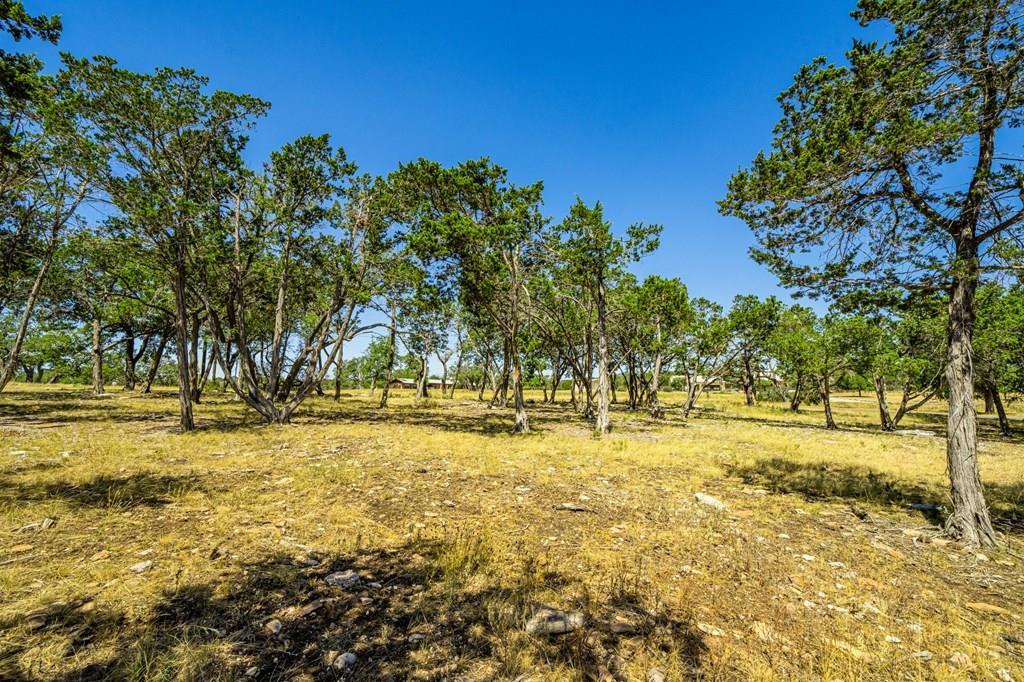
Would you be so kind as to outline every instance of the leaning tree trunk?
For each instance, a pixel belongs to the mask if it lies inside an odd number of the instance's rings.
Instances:
[[[59,225],[55,224],[52,229],[44,258],[34,280],[24,307],[14,339],[3,365],[0,369],[0,392],[4,389],[13,377],[17,367],[20,351],[26,337],[30,320],[35,306],[40,296],[42,288],[48,272],[52,264],[58,243],[59,231]]]
[[[947,337],[946,379],[949,392],[949,403],[947,417],[947,467],[950,478],[952,511],[945,524],[946,532],[970,545],[986,547],[995,545],[996,533],[992,525],[981,484],[977,454],[977,420],[974,398],[973,338],[975,318],[975,297],[978,279],[977,249],[972,237],[962,241],[958,246],[959,265],[967,271],[957,273],[954,277],[950,298]]]
[[[833,430],[838,429],[834,419],[831,407],[831,381],[829,375],[825,375],[819,379],[819,392],[824,408],[826,429]]]
[[[798,375],[794,388],[792,397],[790,398],[789,405],[790,411],[794,412],[798,411],[802,400],[801,393],[803,386],[803,377]]]
[[[524,391],[521,362],[519,356],[518,350],[513,343],[513,349],[511,354],[511,379],[513,392],[515,411],[515,422],[512,431],[514,433],[525,433],[529,431],[529,424],[525,406]]]
[[[151,366],[147,375],[146,381],[143,389],[143,393],[150,393],[161,363],[166,345],[168,334],[163,332],[157,347],[154,353]]]
[[[102,331],[100,316],[94,316],[92,322],[92,344],[91,348],[92,380],[93,393],[97,395],[102,395],[105,391],[103,381],[103,351],[101,331]]]
[[[179,245],[176,263],[174,282],[175,308],[175,318],[174,322],[179,384],[178,388],[180,408],[180,425],[184,431],[191,431],[195,429],[192,406],[188,344],[189,336],[187,327],[188,313],[185,290],[185,272],[184,255],[181,251],[183,247]]]
[[[1011,436],[1011,430],[1010,423],[997,384],[992,379],[986,382],[987,387],[986,394],[991,397],[998,418],[1000,433],[1003,436]]]
[[[895,431],[895,423],[891,417],[887,399],[887,395],[886,382],[884,376],[876,375],[873,379],[876,395],[879,404],[880,422],[882,430],[888,432]]]

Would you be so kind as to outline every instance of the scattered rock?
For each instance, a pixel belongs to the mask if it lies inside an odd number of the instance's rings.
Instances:
[[[1003,682],[1014,682],[1014,678],[1008,669],[1000,668],[995,671],[996,676]]]
[[[903,641],[898,637],[891,635],[885,635],[885,641],[894,644],[899,644]]]
[[[15,532],[23,532],[31,530],[45,530],[56,525],[57,522],[55,518],[46,517],[40,521],[27,524],[17,529]]]
[[[329,585],[346,589],[354,586],[359,583],[361,579],[358,573],[350,569],[332,573],[325,577],[325,582]]]
[[[728,508],[726,504],[717,498],[705,493],[699,492],[695,494],[695,498],[699,503],[720,511],[726,511]]]
[[[591,509],[582,505],[570,502],[563,502],[553,506],[554,510],[577,512],[591,512]]]
[[[323,601],[318,599],[311,602],[302,607],[299,611],[299,616],[304,617],[314,612],[319,609],[324,605]]]
[[[22,553],[27,552],[33,549],[33,544],[24,544],[13,545],[9,550],[10,553]]]
[[[274,618],[265,623],[264,628],[266,630],[272,634],[277,635],[282,631],[283,626],[281,620]]]
[[[924,650],[915,652],[912,656],[921,660],[925,661],[929,661],[933,658],[933,654],[930,651]]]
[[[776,637],[774,631],[770,625],[761,621],[754,621],[752,625],[752,629],[755,635],[763,642],[772,642]]]
[[[129,568],[130,571],[136,573],[141,573],[151,568],[153,564],[153,560],[147,560],[138,563],[134,565]]]
[[[637,624],[627,619],[620,617],[616,617],[609,625],[609,630],[612,634],[619,635],[630,635],[637,634],[639,631]]]
[[[416,643],[421,641],[425,639],[426,635],[422,633],[413,633],[408,636],[408,641],[412,643]]]
[[[950,665],[955,668],[966,668],[970,667],[972,663],[970,658],[966,653],[960,652],[955,652],[950,656],[949,661]]]
[[[815,560],[815,557],[812,555],[805,554],[800,556],[805,561],[810,562]]]
[[[724,632],[720,629],[712,625],[705,623],[697,623],[697,629],[708,636],[717,637],[723,636]]]
[[[666,682],[666,674],[663,670],[656,668],[651,668],[647,673],[646,678],[647,682]]]
[[[349,668],[355,664],[357,660],[357,656],[352,652],[345,652],[334,659],[331,666],[337,670],[343,670]]]
[[[96,561],[105,559],[110,556],[110,552],[107,550],[100,550],[92,555],[90,558],[90,561]]]
[[[1011,612],[1005,608],[983,602],[966,602],[965,606],[973,610],[1000,615],[1009,615]]]
[[[259,672],[258,666],[253,666],[249,668],[244,673],[246,677],[256,677]]]
[[[569,612],[547,607],[540,607],[525,624],[526,633],[537,635],[555,635],[568,633],[576,630],[583,626],[585,616],[580,612]]]

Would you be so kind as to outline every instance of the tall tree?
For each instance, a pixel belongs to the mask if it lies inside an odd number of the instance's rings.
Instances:
[[[161,68],[150,74],[138,74],[119,67],[112,58],[77,59],[65,55],[66,81],[77,90],[79,106],[113,161],[103,184],[113,203],[141,238],[150,243],[157,254],[174,295],[174,336],[179,377],[180,424],[185,431],[193,429],[190,319],[197,306],[190,295],[190,275],[194,273],[209,216],[217,211],[227,189],[242,166],[241,153],[247,141],[244,133],[270,106],[257,98],[220,91],[207,93],[208,80],[190,70]]]
[[[889,294],[893,290],[944,290],[950,295],[946,371],[949,398],[947,425],[947,466],[950,476],[952,508],[945,531],[970,544],[988,546],[996,542],[979,475],[972,352],[976,290],[993,242],[1020,236],[1024,222],[1024,177],[1020,157],[996,144],[1007,128],[1024,123],[1024,38],[1020,0],[861,0],[853,16],[863,25],[885,23],[892,37],[884,42],[855,42],[841,65],[818,58],[800,70],[793,85],[779,96],[784,116],[775,129],[772,150],[732,177],[721,211],[744,219],[753,229],[759,244],[754,257],[778,273],[784,284],[829,295],[854,288]],[[818,256],[822,264],[808,263],[807,252]]]
[[[661,226],[637,223],[628,227],[624,238],[613,234],[611,223],[604,219],[602,203],[598,202],[590,208],[578,197],[559,227],[556,254],[576,280],[582,284],[594,306],[596,314],[597,362],[598,379],[595,430],[602,435],[611,431],[610,411],[611,393],[611,361],[609,347],[609,288],[624,272],[626,266],[657,248]]]

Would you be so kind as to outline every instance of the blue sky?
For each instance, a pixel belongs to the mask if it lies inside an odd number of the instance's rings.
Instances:
[[[779,293],[772,275],[748,259],[751,236],[743,223],[718,216],[715,205],[729,175],[767,145],[779,111],[775,99],[800,66],[821,53],[837,59],[862,30],[849,16],[853,1],[693,3],[561,2],[530,3],[396,2],[230,2],[178,0],[28,0],[30,11],[63,14],[66,29],[59,49],[79,55],[107,54],[138,71],[160,66],[187,66],[209,76],[214,87],[253,94],[273,102],[273,109],[253,133],[249,156],[255,164],[280,144],[301,134],[328,132],[366,172],[384,174],[401,162],[423,155],[446,163],[486,155],[508,168],[515,182],[545,181],[546,211],[559,218],[576,195],[604,202],[607,215],[619,228],[637,220],[665,225],[661,250],[636,267],[637,272],[681,277],[692,292],[726,303],[737,293]],[[35,46],[51,64],[56,51]]]

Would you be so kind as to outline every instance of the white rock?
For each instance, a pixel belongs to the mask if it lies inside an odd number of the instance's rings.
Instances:
[[[275,635],[279,634],[282,630],[283,626],[281,621],[275,618],[267,622],[264,626],[266,630]]]
[[[708,506],[717,510],[724,511],[728,509],[725,503],[713,496],[699,492],[695,494],[695,499],[700,503],[706,506]]]
[[[548,607],[542,607],[535,612],[525,625],[526,632],[530,634],[547,635],[564,634],[578,629],[584,625],[584,615],[579,612],[568,612]]]
[[[153,560],[145,560],[147,561],[140,562],[130,567],[129,570],[135,573],[141,573],[149,569],[153,564]]]
[[[332,666],[333,667],[338,670],[344,670],[354,665],[357,660],[357,656],[352,652],[345,652],[334,659]]]
[[[325,577],[325,582],[329,585],[346,589],[354,586],[359,583],[361,579],[358,573],[350,569],[344,571],[334,572]]]

